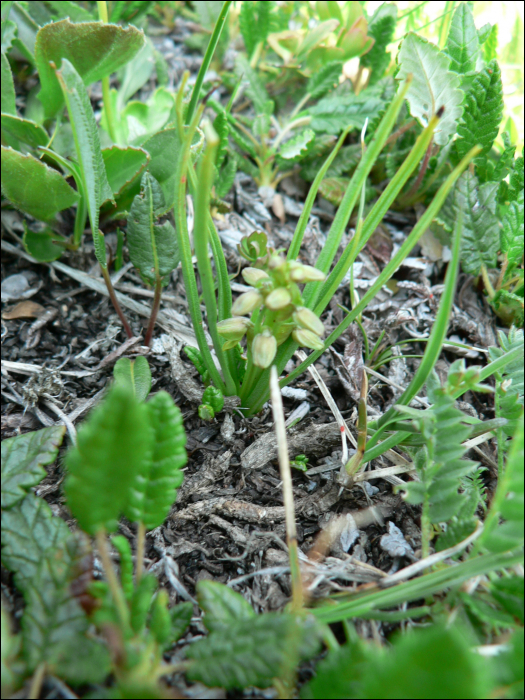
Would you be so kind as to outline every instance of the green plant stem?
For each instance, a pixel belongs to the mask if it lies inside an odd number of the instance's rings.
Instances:
[[[313,614],[322,622],[330,624],[350,618],[359,617],[374,610],[380,610],[427,597],[440,592],[444,589],[460,585],[464,582],[477,576],[483,576],[493,571],[509,568],[523,561],[523,547],[517,550],[501,553],[483,555],[471,558],[454,566],[448,566],[442,569],[396,585],[390,588],[369,590],[354,594],[345,600],[340,601],[334,596],[329,604],[312,610]]]
[[[82,196],[78,202],[75,217],[74,229],[73,238],[73,242],[76,248],[80,246],[82,238],[83,233],[85,229],[87,218],[87,203],[85,197]]]
[[[201,65],[197,77],[192,93],[186,116],[185,124],[189,125],[192,120],[200,97],[200,93],[204,78],[208,70],[225,23],[229,9],[231,4],[231,0],[226,0],[223,5],[217,19]]]
[[[292,592],[292,610],[297,613],[303,608],[304,602],[301,574],[298,556],[298,549],[292,481],[291,474],[281,393],[279,386],[276,367],[272,365],[270,375],[270,385],[271,399],[278,453],[283,492],[283,499],[285,512],[287,541],[289,552]]]
[[[408,405],[424,385],[441,352],[448,328],[455,293],[460,255],[463,220],[462,212],[460,211],[457,218],[452,247],[452,257],[447,270],[444,286],[444,290],[431,334],[426,346],[423,358],[411,382],[400,398],[396,401],[396,405]],[[375,444],[387,425],[397,416],[397,410],[393,407],[373,424],[378,429],[369,443],[370,448]]]
[[[439,189],[434,198],[405,241],[358,304],[328,337],[325,342],[323,350],[312,352],[306,361],[302,362],[295,370],[281,380],[280,387],[286,386],[294,379],[305,371],[309,365],[316,361],[330,346],[366,308],[378,292],[394,273],[405,258],[413,248],[439,211],[447,195],[457,179],[474,157],[478,154],[480,149],[476,146],[463,158]],[[268,381],[265,372],[250,397],[250,415],[260,410],[266,399],[266,395],[264,383]],[[283,369],[297,347],[296,343],[286,341],[276,358],[275,363],[279,371]]]
[[[122,323],[128,338],[133,338],[133,333],[129,324],[124,314],[116,296],[107,267],[100,265],[103,278],[107,288],[110,299]]]
[[[206,367],[214,384],[222,393],[226,393],[226,386],[216,367],[207,343],[203,327],[203,323],[195,274],[193,266],[191,249],[187,227],[186,206],[186,179],[190,162],[190,145],[202,113],[202,106],[197,112],[191,124],[187,129],[187,133],[183,135],[182,145],[177,164],[177,170],[174,200],[174,211],[184,284],[186,292],[189,310],[198,345]]]
[[[313,309],[316,314],[320,315],[332,298],[342,281],[350,266],[352,266],[360,251],[372,235],[424,154],[433,136],[434,130],[438,122],[436,115],[420,135],[411,151],[368,214],[363,224],[359,239],[356,234],[346,247],[328,278],[318,290],[318,297],[314,294],[306,300],[306,305]]]
[[[217,136],[210,125],[206,135],[207,145],[200,163],[198,177],[199,185],[196,192],[195,205],[194,246],[206,310],[208,327],[218,359],[222,369],[227,391],[230,396],[236,393],[236,385],[230,373],[230,369],[222,348],[222,341],[217,331],[217,306],[214,279],[208,251],[209,217],[209,209],[210,195],[214,174],[214,164],[218,141]],[[189,164],[189,173],[193,166]]]
[[[136,582],[138,586],[142,577],[143,570],[144,566],[144,561],[145,541],[146,529],[144,523],[139,520],[137,530],[137,536],[136,559]]]
[[[317,268],[326,273],[329,269],[337,252],[343,234],[366,179],[377,159],[391,130],[404,101],[405,96],[412,82],[408,77],[404,84],[400,86],[395,98],[389,106],[378,127],[374,136],[349,183],[328,234],[325,246],[321,252],[316,264]],[[319,287],[319,281],[307,284],[303,294],[306,307],[314,296]]]
[[[40,697],[42,688],[43,682],[45,678],[47,670],[47,666],[46,662],[41,662],[37,667],[32,677],[27,697],[31,700],[36,700]]]
[[[154,328],[160,305],[162,286],[161,278],[157,277],[152,308],[144,342],[145,346],[150,347]]]
[[[108,551],[105,529],[101,528],[96,534],[96,541],[105,574],[121,623],[122,629],[126,630],[129,624],[129,612],[123,591],[120,585]]]
[[[104,76],[101,81],[102,85],[103,101],[108,128],[109,135],[113,142],[117,143],[115,124],[115,120],[111,98],[109,76]],[[107,3],[103,0],[97,0],[97,6],[100,20],[107,25],[108,19]]]
[[[405,207],[409,205],[417,195],[418,191],[428,167],[429,162],[433,149],[433,143],[431,141],[427,149],[418,174],[415,181],[406,196],[402,199],[401,206]]]
[[[499,427],[496,432],[496,440],[498,452],[497,456],[498,470],[498,477],[500,480],[504,472],[505,460],[505,453],[504,446],[506,441],[506,437],[504,432],[503,427]],[[498,372],[496,376],[496,385],[494,393],[494,411],[496,416],[501,416],[500,396],[501,376]]]
[[[352,127],[347,127],[341,135],[338,141],[321,168],[318,172],[310,188],[300,217],[295,230],[293,238],[287,253],[287,260],[295,260],[298,256],[304,235],[317,194],[321,183],[339,151]]]
[[[483,263],[481,266],[481,273],[485,287],[491,301],[495,295],[495,291],[490,280],[486,266]]]

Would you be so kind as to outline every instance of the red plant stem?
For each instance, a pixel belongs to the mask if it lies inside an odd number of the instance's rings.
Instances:
[[[122,323],[128,338],[133,338],[133,333],[129,324],[123,313],[115,293],[107,267],[101,267],[102,274],[108,291],[109,296],[114,307]]]
[[[155,289],[154,298],[152,309],[148,326],[145,338],[145,345],[149,347],[151,343],[154,328],[160,305],[161,293],[162,289],[160,277],[157,277]]]
[[[426,172],[433,148],[433,141],[431,141],[428,147],[426,152],[418,175],[414,183],[404,199],[407,202],[409,202],[413,196],[417,193]]]

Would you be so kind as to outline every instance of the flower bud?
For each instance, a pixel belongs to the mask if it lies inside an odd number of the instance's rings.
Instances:
[[[206,404],[201,404],[198,409],[198,414],[200,418],[204,420],[209,421],[213,420],[214,416],[215,416],[215,412],[211,406]]]
[[[323,324],[313,311],[305,307],[299,307],[294,314],[294,320],[301,328],[312,332],[319,336],[323,335],[325,330]]]
[[[252,286],[256,286],[259,281],[269,279],[268,275],[265,271],[252,267],[248,267],[242,270],[242,275],[247,284]]]
[[[284,266],[286,262],[285,258],[278,254],[274,254],[269,256],[268,267],[273,270],[280,268]]]
[[[326,276],[323,272],[309,265],[304,265],[300,263],[296,263],[290,270],[290,277],[293,281],[301,283],[316,281],[321,281],[325,280]]]
[[[266,297],[265,302],[266,307],[272,310],[278,310],[283,308],[289,304],[291,300],[291,294],[285,287],[280,287],[275,289]]]
[[[262,304],[263,300],[262,296],[256,290],[251,290],[240,295],[233,304],[231,311],[234,316],[243,316],[251,313],[251,312]]]
[[[275,338],[267,328],[261,333],[256,335],[253,340],[252,347],[253,364],[264,369],[270,366],[275,357],[277,349],[277,343]]]
[[[293,339],[301,346],[310,348],[314,350],[324,350],[324,345],[322,341],[319,336],[309,330],[299,329],[293,332],[292,335]]]
[[[279,346],[287,339],[294,329],[294,323],[281,323],[276,327],[274,331],[277,344]]]
[[[243,317],[236,316],[219,322],[217,325],[217,332],[228,340],[233,340],[238,341],[243,337],[247,330],[252,324],[249,320]]]

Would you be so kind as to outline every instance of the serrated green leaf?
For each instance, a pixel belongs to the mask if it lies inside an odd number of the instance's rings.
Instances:
[[[340,61],[333,61],[328,63],[319,71],[314,73],[309,79],[307,84],[306,91],[310,96],[310,99],[319,99],[339,84],[339,79],[342,72],[343,63]]]
[[[4,114],[16,115],[16,109],[15,92],[13,78],[8,59],[2,50],[1,57],[1,70],[0,74],[1,78],[1,113]]]
[[[296,134],[282,145],[278,154],[281,159],[286,160],[288,164],[299,160],[307,154],[315,138],[315,132],[311,129],[304,129],[303,131]]]
[[[242,3],[239,17],[239,28],[241,32],[247,52],[248,58],[250,58],[258,44],[265,41],[270,30],[270,15],[276,3],[265,0],[263,1]]]
[[[102,150],[102,155],[109,184],[114,195],[119,194],[128,185],[140,175],[147,166],[150,159],[149,155],[143,148],[113,146]]]
[[[2,441],[1,452],[2,465],[1,470],[2,478],[1,509],[10,508],[25,497],[29,488],[38,484],[48,474],[43,467],[51,463],[55,460],[65,432],[65,426],[52,426],[38,431],[16,436]]]
[[[496,211],[496,202],[495,195],[499,183],[488,182],[480,185],[476,177],[467,169],[457,181],[454,197],[454,204],[457,211],[463,211],[463,227],[461,261],[463,271],[468,274],[479,275],[482,265],[488,268],[496,268],[497,260],[497,255],[500,245],[500,226]]]
[[[43,127],[30,120],[24,119],[14,115],[10,115],[2,114],[1,119],[2,130],[10,136],[23,142],[36,149],[39,146],[46,146],[49,141],[49,136]]]
[[[82,177],[83,195],[86,199],[90,223],[94,239],[97,237],[100,207],[107,200],[113,201],[113,194],[108,181],[100,146],[98,131],[90,101],[85,87],[80,77],[71,63],[64,58],[60,69],[56,73],[66,104],[74,137],[76,153]],[[105,250],[103,258],[95,241],[95,252],[101,265],[105,266]]]
[[[133,561],[130,543],[128,539],[122,535],[116,535],[111,538],[112,544],[118,552],[120,557],[120,582],[125,598],[129,601],[131,600],[134,592],[133,571]]]
[[[213,122],[213,127],[219,139],[219,143],[217,147],[215,163],[216,167],[220,168],[223,163],[227,153],[228,147],[228,138],[230,129],[229,128],[227,117],[225,112],[221,110],[217,115]]]
[[[7,55],[17,37],[17,27],[14,21],[8,20],[3,20],[2,23],[2,30],[1,50],[3,54]]]
[[[183,473],[181,469],[188,459],[185,448],[186,439],[180,411],[166,391],[159,392],[145,405],[149,424],[153,432],[153,450],[149,459],[143,461],[142,466],[135,478],[134,484],[124,508],[124,513],[128,519],[137,522],[143,522],[147,529],[153,529],[163,523],[176,499],[176,490],[183,482]]]
[[[1,151],[2,183],[2,193],[18,209],[40,220],[51,220],[58,212],[71,206],[79,200],[79,194],[69,186],[64,177],[54,169],[29,154],[25,155],[11,148],[2,146]]]
[[[178,161],[180,150],[180,141],[175,128],[168,128],[157,133],[142,144],[142,148],[147,151],[150,156],[150,160],[148,169],[150,174],[161,186],[166,203],[166,209],[163,214],[173,207],[176,175],[176,165]]]
[[[409,32],[404,39],[399,50],[397,58],[399,69],[395,78],[401,82],[411,73],[413,79],[407,94],[411,115],[418,119],[425,127],[443,106],[445,111],[436,128],[433,142],[444,147],[456,131],[458,122],[462,115],[464,94],[460,87],[460,78],[450,70],[450,58],[433,44],[416,34]]]
[[[308,113],[312,118],[309,126],[316,132],[323,132],[336,135],[349,126],[353,126],[357,129],[362,129],[366,118],[371,119],[375,117],[384,106],[383,101],[376,97],[367,97],[366,92],[358,96],[353,93],[339,94],[330,94],[308,109]]]
[[[369,84],[373,85],[383,76],[390,62],[391,56],[386,50],[388,45],[392,42],[397,20],[397,7],[393,4],[382,3],[375,11],[368,24],[368,30],[367,34],[374,39],[374,44],[370,50],[360,58],[360,64],[364,67],[369,68],[372,72]]]
[[[491,581],[490,590],[492,596],[507,612],[516,618],[523,626],[524,620],[524,582],[523,577],[515,576],[508,578],[498,578]]]
[[[98,22],[73,23],[66,19],[48,24],[39,29],[35,45],[35,59],[42,87],[39,98],[45,108],[46,118],[51,118],[56,115],[64,103],[63,95],[54,69],[49,65],[53,61],[56,67],[60,68],[61,61],[67,60],[86,86],[114,72],[134,57],[144,44],[144,33],[133,26],[126,27]]]
[[[495,495],[485,522],[485,527],[478,543],[493,552],[501,552],[523,546],[524,473],[523,469],[524,457],[524,429],[522,416],[511,444],[504,472],[499,479]],[[504,524],[499,524],[500,517],[505,520]]]
[[[483,54],[485,62],[488,63],[492,61],[497,58],[498,46],[498,24],[493,24],[490,31],[483,44]]]
[[[35,65],[35,45],[37,33],[39,28],[37,24],[28,13],[24,7],[16,1],[11,7],[9,14],[9,23],[13,20],[16,25],[16,35],[12,41],[12,45],[19,50],[29,63]]]
[[[182,602],[175,606],[170,610],[171,626],[169,639],[169,643],[173,643],[179,640],[186,630],[190,623],[193,615],[193,604],[190,602]]]
[[[257,617],[251,605],[245,600],[243,596],[224,585],[216,582],[203,580],[197,584],[198,602],[205,614],[203,620],[205,625],[209,632],[217,632],[232,623],[251,619]]]
[[[226,196],[230,190],[234,182],[237,169],[237,162],[234,157],[228,156],[228,159],[220,171],[219,178],[215,183],[215,187],[216,197],[220,199]]]
[[[22,590],[35,578],[41,561],[46,558],[53,557],[55,552],[63,550],[70,534],[67,524],[60,518],[54,517],[47,503],[29,492],[26,497],[16,506],[2,512],[2,560],[5,566],[15,573],[15,580],[18,588]]]
[[[476,66],[480,55],[480,44],[477,31],[475,25],[471,6],[467,3],[460,3],[457,7],[453,15],[444,51],[451,59],[450,69],[459,74],[465,74],[476,70]]]
[[[138,401],[144,401],[147,397],[151,388],[151,371],[147,360],[144,356],[140,356],[133,360],[126,358],[120,358],[115,364],[113,374],[116,384],[125,387],[132,392]]]
[[[175,230],[168,220],[159,225],[155,223],[158,217],[166,208],[165,200],[159,183],[146,171],[142,177],[140,194],[135,197],[131,206],[127,224],[127,241],[131,262],[139,271],[143,280],[155,285],[160,279],[164,287],[169,281],[169,276],[179,263],[180,257]]]
[[[506,256],[508,264],[507,270],[510,271],[520,264],[523,258],[524,248],[524,211],[523,204],[518,204],[518,202],[510,202],[502,222],[501,237],[501,252]]]
[[[65,487],[68,506],[83,530],[90,534],[94,534],[103,528],[110,532],[116,529],[118,519],[130,497],[130,491],[138,475],[150,461],[153,449],[153,431],[148,418],[148,411],[145,404],[141,403],[124,387],[113,386],[102,404],[95,409],[79,431],[77,445],[68,452],[66,459],[68,471]]]
[[[229,624],[212,633],[206,638],[198,641],[189,647],[187,657],[193,661],[187,672],[188,678],[212,687],[217,686],[227,689],[244,688],[252,685],[261,688],[268,688],[286,666],[289,659],[310,658],[318,652],[320,645],[316,624],[311,618],[301,618],[288,614],[268,613],[247,619],[232,620]]]
[[[145,626],[149,610],[150,610],[155,592],[158,586],[157,578],[151,574],[145,574],[135,586],[130,603],[130,620],[132,629],[137,633],[141,633]]]
[[[504,106],[503,101],[501,75],[497,61],[493,61],[476,75],[465,97],[464,111],[457,128],[458,137],[454,143],[454,148],[452,154],[454,163],[459,162],[474,145],[480,145],[484,148],[476,159],[480,159],[489,152],[499,131]]]
[[[438,539],[435,548],[436,552],[442,551],[454,546],[465,539],[476,530],[477,519],[473,517],[467,519],[463,519],[459,518],[455,518],[448,522],[446,530]]]

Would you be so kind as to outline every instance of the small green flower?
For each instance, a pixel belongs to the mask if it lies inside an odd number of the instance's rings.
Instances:
[[[260,307],[263,301],[263,297],[255,290],[251,290],[240,295],[232,305],[232,314],[235,316],[243,316],[249,314],[257,308]]]
[[[248,267],[242,270],[242,275],[247,284],[253,286],[257,286],[259,282],[264,281],[270,279],[268,274],[264,271],[256,268]]]
[[[305,307],[298,307],[294,315],[294,320],[301,328],[312,332],[319,336],[323,335],[325,330],[323,324],[313,311]]]
[[[289,291],[283,287],[278,287],[280,288],[275,289],[266,297],[265,302],[265,306],[271,310],[278,310],[283,308],[287,306],[291,301],[291,295]]]
[[[295,341],[301,346],[310,348],[314,350],[324,350],[324,345],[321,339],[316,334],[311,331],[302,329],[298,329],[293,332],[292,336]]]
[[[323,272],[311,266],[300,263],[294,260],[293,263],[289,263],[290,273],[290,277],[294,282],[302,283],[325,280],[326,276]]]
[[[271,365],[275,357],[277,349],[277,343],[275,338],[267,328],[254,337],[252,345],[252,355],[254,365],[265,369]]]
[[[242,339],[247,330],[253,325],[247,318],[236,316],[231,318],[220,321],[217,325],[217,332],[229,341],[235,341],[237,342]]]

